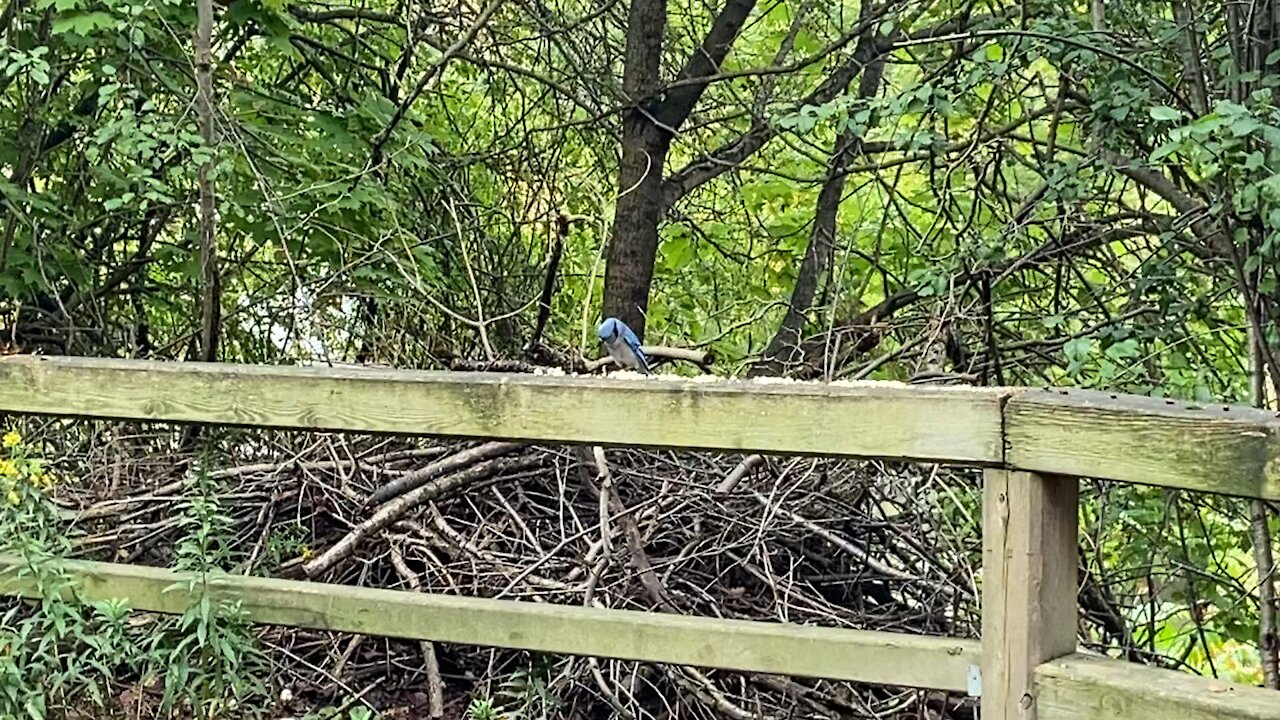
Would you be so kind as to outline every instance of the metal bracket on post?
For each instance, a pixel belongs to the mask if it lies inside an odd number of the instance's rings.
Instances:
[[[968,669],[967,678],[967,694],[972,697],[981,698],[982,694],[982,677],[980,665],[970,665]]]

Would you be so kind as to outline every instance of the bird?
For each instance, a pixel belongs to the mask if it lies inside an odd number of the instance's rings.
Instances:
[[[646,375],[651,373],[648,359],[641,347],[640,341],[631,329],[622,321],[615,317],[608,317],[598,328],[598,337],[608,350],[609,354],[620,367],[635,369]]]

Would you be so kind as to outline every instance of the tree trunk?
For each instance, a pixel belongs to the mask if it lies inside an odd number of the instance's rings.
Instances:
[[[633,0],[628,19],[626,54],[624,64],[624,90],[633,106],[624,122],[622,153],[619,175],[619,191],[605,277],[604,304],[605,315],[622,318],[642,339],[659,240],[659,227],[667,206],[664,200],[664,165],[673,137],[691,113],[708,85],[704,79],[716,75],[754,6],[756,0],[727,0],[713,21],[699,48],[692,53],[679,73],[677,82],[660,98],[662,37],[666,22],[666,0]]]
[[[1272,546],[1273,541],[1268,522],[1269,512],[1265,501],[1254,499],[1251,503],[1251,519],[1254,554],[1260,580],[1259,593],[1259,632],[1261,663],[1264,671],[1264,686],[1280,691],[1280,634],[1277,630],[1277,602],[1274,578],[1275,568]]]
[[[801,265],[785,317],[761,358],[750,369],[748,376],[781,375],[790,364],[803,360],[801,334],[818,288],[832,263],[838,214],[843,197],[847,168],[862,152],[862,139],[846,128],[837,136],[830,160],[827,178],[819,194],[811,238]],[[868,99],[877,95],[884,70],[884,60],[867,57],[876,50],[870,38],[864,38],[855,54],[861,53],[864,67],[858,89],[858,97]]]
[[[217,359],[218,334],[220,322],[220,298],[218,260],[215,236],[216,226],[216,200],[210,172],[214,161],[212,157],[200,166],[198,178],[200,255],[202,272],[200,311],[200,360],[211,362]],[[200,133],[205,146],[212,150],[216,144],[212,76],[212,52],[213,0],[197,0],[197,25],[194,42],[197,90],[196,109]]]
[[[1259,579],[1259,647],[1265,687],[1280,689],[1280,635],[1277,630],[1277,609],[1276,589],[1274,579],[1275,569],[1272,537],[1269,524],[1269,512],[1265,501],[1254,498],[1251,502],[1251,531],[1254,556]],[[1263,365],[1265,361],[1262,344],[1266,340],[1251,328],[1248,333],[1251,400],[1255,407],[1264,408],[1268,405]]]
[[[621,196],[617,202],[605,273],[604,314],[622,319],[640,338],[644,338],[645,322],[659,239],[659,226],[663,217],[662,188],[662,169],[670,141],[668,135],[638,112],[633,112],[624,124],[622,159],[619,175]]]
[[[665,15],[665,0],[633,0],[628,20],[623,89],[634,106],[624,123],[618,198],[606,269],[604,297],[604,314],[620,317],[642,337],[659,240],[658,228],[665,210],[686,194],[735,167],[764,146],[778,132],[774,124],[758,121],[746,132],[666,178],[663,166],[674,134],[687,119],[732,46],[754,6],[755,0],[726,0],[699,49],[691,55],[668,93],[660,101],[645,103],[657,96],[661,86],[659,71]],[[877,42],[862,42],[851,58],[831,70],[799,105],[821,105],[841,95],[856,76],[893,47],[892,38],[882,38]],[[967,12],[911,35],[915,40],[959,32],[975,21]]]
[[[664,162],[671,137],[655,125],[646,106],[659,89],[662,51],[666,22],[666,0],[632,0],[629,12],[624,63],[624,91],[633,105],[624,121],[618,186],[619,191],[606,266],[604,297],[604,315],[622,318],[640,338],[644,336],[644,321],[657,247],[661,205],[656,200],[660,193]]]
[[[1183,57],[1183,81],[1187,87],[1191,102],[1197,113],[1206,113],[1209,104],[1206,77],[1201,59],[1199,34],[1195,25],[1195,17],[1188,4],[1188,0],[1170,0],[1174,18],[1181,31],[1178,43],[1180,52]]]
[[[748,377],[782,375],[788,366],[803,359],[800,337],[817,290],[831,263],[839,208],[842,201],[846,175],[841,170],[856,153],[857,138],[846,129],[838,135],[832,155],[827,179],[822,186],[817,202],[811,238],[802,261],[786,314],[782,322],[762,356],[749,370]]]

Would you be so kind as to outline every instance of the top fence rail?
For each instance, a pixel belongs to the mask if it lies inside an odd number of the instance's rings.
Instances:
[[[893,383],[824,383],[597,378],[346,368],[241,365],[12,355],[0,361],[0,412],[106,419],[551,442],[896,459],[1015,469],[1280,500],[1280,417],[1277,413],[1230,405],[1211,405],[1080,390],[912,386]]]

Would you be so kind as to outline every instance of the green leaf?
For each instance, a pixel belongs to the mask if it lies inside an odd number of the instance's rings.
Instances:
[[[1067,358],[1073,362],[1082,362],[1090,353],[1094,345],[1094,340],[1089,337],[1082,337],[1073,339],[1063,344],[1063,351]]]
[[[1264,124],[1251,116],[1246,115],[1238,118],[1231,123],[1230,128],[1233,135],[1237,137],[1244,137],[1264,127]]]
[[[1180,110],[1166,106],[1160,105],[1149,108],[1150,117],[1158,121],[1172,121],[1181,119],[1184,115]]]
[[[1181,143],[1176,141],[1171,141],[1163,144],[1156,148],[1150,155],[1150,161],[1155,162],[1171,155],[1181,147]]]
[[[1132,338],[1121,342],[1110,345],[1105,352],[1106,356],[1114,360],[1118,360],[1137,357],[1139,353],[1138,348],[1138,341]]]
[[[694,247],[689,237],[675,237],[663,243],[662,252],[667,265],[674,270],[682,268],[694,259]]]
[[[99,29],[118,27],[118,20],[107,12],[94,11],[56,18],[52,24],[52,33],[57,34],[65,34],[69,33],[86,36]]]
[[[1251,212],[1257,208],[1258,196],[1258,185],[1249,184],[1242,187],[1235,197],[1236,209],[1240,212]]]

